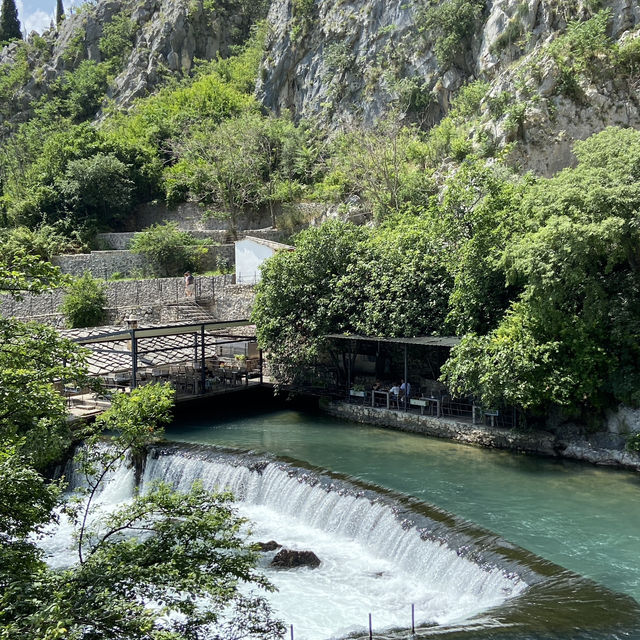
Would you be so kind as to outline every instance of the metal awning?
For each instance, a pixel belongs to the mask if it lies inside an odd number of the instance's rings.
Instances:
[[[123,329],[118,331],[101,333],[92,333],[91,335],[72,338],[71,339],[78,344],[94,344],[108,342],[113,342],[123,340],[130,340],[133,334],[136,339],[191,334],[199,332],[203,330],[208,332],[224,330],[229,328],[250,326],[253,324],[248,320],[238,320],[236,321],[218,321],[176,325],[176,324],[157,327],[140,328],[132,329]]]
[[[436,336],[404,337],[400,338],[394,337],[386,337],[364,336],[353,334],[326,334],[325,338],[354,341],[367,342],[379,342],[392,344],[407,345],[435,346],[451,348],[459,344],[461,340],[459,337],[451,336]]]

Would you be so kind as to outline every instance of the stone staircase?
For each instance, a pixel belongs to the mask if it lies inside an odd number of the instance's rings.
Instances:
[[[196,301],[188,300],[182,300],[180,302],[168,305],[171,316],[170,320],[176,322],[200,323],[213,321],[217,319],[214,315]]]

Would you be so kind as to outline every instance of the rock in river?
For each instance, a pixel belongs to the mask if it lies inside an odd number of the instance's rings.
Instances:
[[[279,568],[293,568],[303,566],[307,566],[314,569],[320,565],[320,560],[312,551],[299,551],[283,549],[278,552],[272,561],[271,566]]]

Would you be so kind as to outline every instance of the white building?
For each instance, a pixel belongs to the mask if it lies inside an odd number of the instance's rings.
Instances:
[[[241,240],[235,242],[235,262],[236,284],[254,284],[260,281],[261,277],[260,266],[265,260],[279,251],[293,251],[295,247],[285,244],[249,236],[247,236]]]

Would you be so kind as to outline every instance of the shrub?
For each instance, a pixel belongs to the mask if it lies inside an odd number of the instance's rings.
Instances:
[[[162,224],[156,224],[135,235],[131,245],[131,252],[145,255],[151,263],[151,269],[154,275],[170,277],[181,275],[185,270],[198,271],[201,257],[208,252],[204,242],[179,229],[176,223],[166,222]]]
[[[93,117],[100,107],[105,97],[108,86],[108,65],[90,60],[85,60],[79,64],[75,70],[65,72],[55,87],[56,91],[63,99],[65,109],[73,119],[79,122]]]
[[[111,153],[97,153],[91,157],[73,160],[68,163],[64,175],[57,180],[57,186],[65,198],[67,207],[70,207],[79,221],[84,222],[96,223],[100,226],[109,226],[123,216],[128,213],[133,201],[134,184],[129,177],[129,167]]]
[[[640,432],[629,435],[630,436],[627,438],[626,447],[627,450],[633,452],[640,452]]]
[[[291,40],[294,42],[301,40],[306,34],[311,24],[314,0],[292,0]]]
[[[48,261],[52,256],[67,253],[76,253],[85,246],[77,236],[72,240],[59,232],[55,226],[43,225],[34,230],[21,226],[0,232],[0,241],[4,252],[13,255],[22,250],[31,255],[37,256]]]
[[[82,276],[72,281],[65,296],[60,309],[64,316],[70,328],[92,327],[100,325],[104,318],[104,309],[107,302],[104,283],[93,278],[90,273],[86,272]]]
[[[103,29],[103,34],[99,42],[99,47],[101,55],[107,60],[113,60],[121,62],[130,54],[136,31],[136,25],[125,12],[121,12],[113,17],[112,21],[106,24]]]
[[[485,6],[483,0],[445,0],[441,4],[430,6],[421,13],[419,29],[427,33],[434,38],[434,50],[440,65],[448,66],[454,63],[464,52],[466,46],[473,34],[477,22]]]

